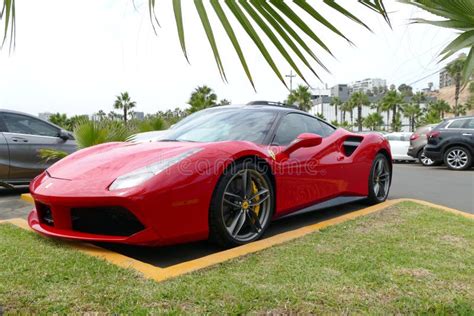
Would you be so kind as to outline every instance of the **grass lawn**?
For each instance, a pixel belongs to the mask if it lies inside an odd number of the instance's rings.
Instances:
[[[146,280],[134,271],[123,269],[62,246],[60,242],[45,239],[7,224],[0,226],[0,305],[6,313],[80,313],[84,312],[117,313],[208,313],[212,314],[269,313],[441,313],[474,314],[474,220],[409,202],[404,202],[379,212],[322,230],[297,240],[162,283]]]

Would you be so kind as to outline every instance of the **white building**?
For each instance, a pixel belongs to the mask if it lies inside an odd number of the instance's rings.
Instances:
[[[350,92],[357,92],[362,91],[360,92],[365,92],[368,90],[373,91],[371,90],[375,87],[379,88],[387,86],[386,85],[386,81],[385,79],[375,78],[368,78],[366,79],[360,80],[353,82],[349,85]]]
[[[38,116],[40,119],[44,120],[49,121],[49,119],[53,114],[54,113],[46,112],[41,112],[43,113],[39,113]]]

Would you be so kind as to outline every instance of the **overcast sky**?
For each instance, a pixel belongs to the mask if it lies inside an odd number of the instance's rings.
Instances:
[[[241,41],[257,87],[257,94],[253,91],[223,30],[217,21],[215,31],[229,83],[222,82],[192,1],[183,1],[185,28],[190,64],[184,58],[179,44],[170,0],[157,1],[157,15],[161,26],[156,37],[148,20],[147,0],[135,0],[135,9],[131,0],[89,0],[75,1],[53,0],[22,0],[16,2],[17,24],[16,50],[10,55],[6,49],[0,52],[0,108],[13,109],[34,114],[41,112],[64,112],[70,114],[93,113],[99,110],[110,111],[115,97],[120,91],[128,91],[137,104],[136,110],[150,113],[180,106],[184,108],[191,92],[196,86],[205,84],[211,86],[220,98],[230,99],[235,103],[246,103],[251,100],[284,100],[288,93],[248,39],[244,36]],[[312,45],[332,74],[316,67],[324,84],[305,70],[305,75],[313,89],[370,77],[385,78],[389,84],[411,83],[417,90],[426,87],[428,82],[439,85],[437,73],[428,77],[444,65],[437,63],[437,54],[456,34],[448,30],[422,25],[407,25],[411,17],[432,17],[413,7],[387,0],[386,3],[394,29],[389,28],[381,17],[353,1],[351,8],[373,29],[372,33],[328,9],[323,8],[322,13],[352,40],[356,46],[352,46],[316,23],[311,24],[316,33],[324,39],[337,58],[332,57]],[[281,58],[275,58],[284,75],[291,69]],[[210,19],[216,21],[215,15],[209,10]],[[297,77],[293,85],[303,82]],[[275,52],[269,43],[269,51]],[[238,35],[246,34],[238,30]]]

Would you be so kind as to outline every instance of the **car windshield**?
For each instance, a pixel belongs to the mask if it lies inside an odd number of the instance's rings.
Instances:
[[[250,141],[259,144],[263,143],[265,137],[268,133],[275,118],[276,114],[269,111],[259,111],[248,109],[212,109],[198,112],[190,116],[170,129],[159,141],[178,141],[209,142],[228,141],[235,140]]]

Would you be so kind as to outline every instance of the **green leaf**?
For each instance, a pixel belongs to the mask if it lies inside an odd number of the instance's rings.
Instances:
[[[305,1],[307,0],[294,0],[294,4],[295,3],[301,8],[309,14],[320,23],[338,35],[342,37],[352,44],[352,42],[335,27],[326,19],[313,8],[314,7],[310,5]]]
[[[452,28],[465,31],[472,30],[474,30],[474,25],[469,25],[462,21],[451,20],[439,21],[432,21],[419,18],[415,18],[417,19],[412,19],[412,23],[419,23],[428,24],[440,27],[448,28]]]
[[[207,37],[212,49],[214,56],[216,62],[221,76],[224,81],[227,81],[225,73],[221,59],[218,50],[210,23],[208,18],[207,13],[202,0],[195,0],[195,5],[202,23],[204,29],[206,33]]]
[[[281,74],[268,51],[248,19],[246,17],[234,0],[225,0],[226,4],[244,29],[255,44],[271,68],[283,84],[288,88]]]
[[[154,10],[155,8],[155,0],[149,0],[149,14],[150,22],[154,31],[155,35],[157,34],[155,26],[155,22],[158,26],[160,26],[159,22],[157,18]]]
[[[211,0],[210,2],[213,7],[215,12],[218,17],[232,44],[237,54],[247,76],[254,90],[256,90],[251,74],[244,55],[236,36],[231,25],[228,20],[226,15],[223,9],[218,0]]]
[[[312,72],[319,80],[320,78],[314,70],[309,63],[306,58],[296,45],[281,26],[278,23],[264,8],[261,4],[265,1],[254,0],[250,0],[250,2],[258,11],[272,26],[288,45],[293,51],[300,59]]]
[[[181,5],[181,0],[173,0],[173,6],[175,17],[177,27],[178,35],[183,53],[185,57],[189,64],[189,60],[187,54],[186,48],[184,31],[182,14]]]
[[[471,48],[469,53],[467,57],[465,62],[465,66],[463,72],[463,80],[465,86],[469,81],[469,80],[474,73],[474,48]]]
[[[472,47],[474,44],[474,31],[468,31],[461,34],[449,44],[441,51],[440,55],[444,55],[441,60],[443,60],[447,58],[455,53],[461,49],[468,47]]]
[[[259,1],[260,5],[284,28],[288,34],[290,34],[301,47],[326,71],[329,72],[327,68],[314,53],[309,47],[306,43],[290,25],[265,1]]]
[[[349,18],[355,22],[363,26],[370,31],[372,30],[363,22],[347,10],[342,7],[333,0],[323,0],[324,3],[329,6],[335,10],[339,11],[342,14],[348,18]]]
[[[326,51],[333,56],[334,56],[328,47],[324,43],[298,15],[290,8],[287,4],[280,0],[270,0],[270,3],[273,5],[281,12],[286,16],[298,27],[305,33],[314,41],[320,45]]]
[[[263,20],[249,4],[246,0],[239,0],[239,2],[246,11],[252,18],[257,24],[260,28],[267,36],[274,45],[289,64],[302,79],[309,85],[307,81],[302,73],[287,51],[282,44],[269,27]]]

